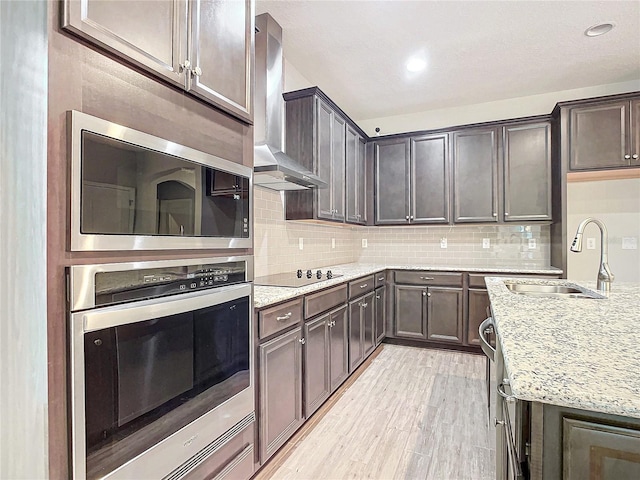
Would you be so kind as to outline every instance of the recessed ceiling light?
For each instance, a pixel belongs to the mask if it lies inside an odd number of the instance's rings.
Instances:
[[[425,69],[426,67],[426,62],[424,59],[416,57],[412,57],[414,58],[409,59],[406,65],[407,70],[410,72],[419,72]]]
[[[594,37],[606,34],[614,28],[615,23],[611,22],[607,22],[594,25],[585,30],[585,35],[589,37]]]

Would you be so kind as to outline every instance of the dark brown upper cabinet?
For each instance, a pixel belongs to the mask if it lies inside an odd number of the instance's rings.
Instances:
[[[376,224],[449,223],[449,134],[440,134],[406,138],[400,138],[376,142],[374,151]]]
[[[253,121],[252,100],[252,64],[254,29],[254,13],[252,0],[227,1],[219,0],[167,0],[145,1],[64,0],[62,22],[63,28],[177,86],[248,123]]]
[[[366,223],[365,139],[366,135],[327,97],[317,87],[284,94],[286,105],[286,153],[308,170],[313,172],[328,184],[327,188],[287,191],[286,196],[285,214],[287,220],[327,220],[335,222]]]
[[[502,130],[504,167],[503,196],[504,201],[503,212],[505,222],[517,222],[548,221],[552,219],[551,204],[551,127],[550,122],[539,122],[534,124],[511,125],[504,126]]]
[[[569,124],[570,159],[569,166],[571,170],[592,170],[614,168],[635,167],[640,166],[640,99],[613,101],[573,107],[570,109]]]
[[[454,132],[452,137],[454,192],[454,219],[455,223],[470,222],[499,222],[498,204],[498,128],[476,128]]]

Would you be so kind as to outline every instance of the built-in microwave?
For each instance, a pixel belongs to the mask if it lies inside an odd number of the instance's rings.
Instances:
[[[70,250],[75,251],[139,250],[190,249],[197,248],[251,248],[252,168],[142,132],[76,111],[69,112],[71,165],[71,217]]]

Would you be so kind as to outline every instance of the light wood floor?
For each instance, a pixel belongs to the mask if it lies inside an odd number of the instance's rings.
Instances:
[[[256,480],[281,479],[419,479],[495,479],[495,426],[488,426],[485,386],[485,357],[477,355],[385,344],[372,361],[368,362],[359,376],[336,393],[264,467],[256,476]]]

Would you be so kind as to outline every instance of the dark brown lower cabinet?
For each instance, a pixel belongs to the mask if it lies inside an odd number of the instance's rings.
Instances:
[[[375,307],[374,311],[375,319],[375,336],[376,340],[374,344],[379,345],[385,337],[386,333],[386,285],[375,289]]]
[[[433,287],[429,286],[427,290],[427,340],[434,341],[452,343],[463,343],[463,288],[439,287]]]
[[[259,346],[260,374],[260,459],[263,464],[291,436],[304,421],[302,399],[302,328],[296,328],[269,341]]]
[[[395,314],[395,329],[394,333],[396,337],[423,340],[427,340],[427,333],[426,288],[421,286],[396,285],[394,290],[395,298],[394,312]]]
[[[371,352],[375,346],[373,321],[374,323],[374,293],[372,292],[349,302],[349,372],[353,372],[362,362],[367,354]]]
[[[327,314],[305,323],[304,328],[304,337],[305,341],[304,354],[304,410],[306,419],[329,397],[331,388],[330,381],[330,330],[331,320],[330,315]]]
[[[480,345],[479,332],[479,324],[487,318],[487,310],[490,306],[489,296],[487,290],[483,289],[469,288],[468,291],[468,322],[467,341],[469,345]]]

